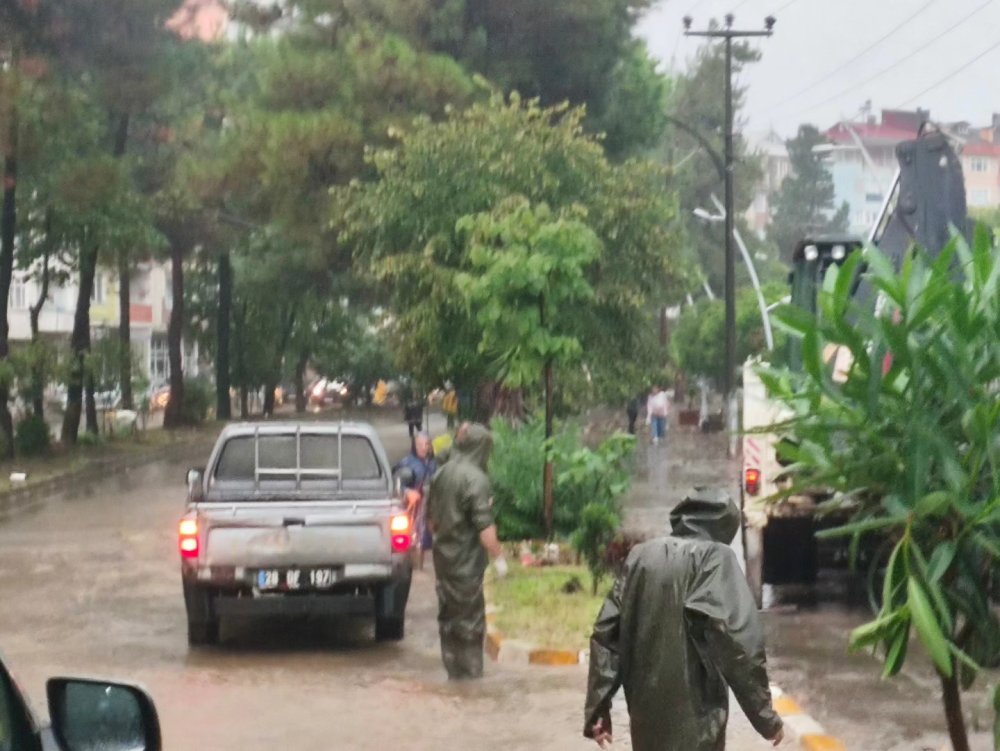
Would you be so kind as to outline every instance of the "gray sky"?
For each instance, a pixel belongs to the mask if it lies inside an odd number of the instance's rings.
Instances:
[[[773,37],[756,41],[763,54],[761,61],[748,67],[741,81],[749,87],[746,107],[747,131],[763,131],[772,127],[784,136],[793,135],[799,123],[810,122],[825,129],[841,118],[855,116],[868,98],[877,114],[882,108],[930,109],[932,118],[944,121],[968,120],[975,125],[988,125],[991,113],[1000,111],[1000,0],[662,0],[641,21],[637,31],[665,69],[684,70],[702,40],[682,36],[682,16],[691,14],[695,31],[707,28],[709,20],[733,12],[738,29],[760,29],[767,14],[777,17]],[[874,76],[910,55],[913,55],[878,77]],[[947,77],[946,81],[928,91],[922,92]],[[884,35],[884,40],[865,51]]]

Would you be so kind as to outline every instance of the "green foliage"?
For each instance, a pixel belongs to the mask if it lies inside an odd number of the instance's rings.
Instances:
[[[725,303],[721,300],[702,299],[695,304],[684,309],[671,337],[671,344],[675,361],[680,369],[689,375],[705,377],[716,382],[720,380],[725,368]],[[753,289],[746,288],[739,290],[736,303],[736,321],[737,363],[741,363],[753,355],[766,353],[766,343],[759,305]],[[763,288],[765,299],[769,304],[785,295],[785,288],[777,283]],[[783,351],[781,332],[775,330],[775,353]]]
[[[584,559],[592,576],[592,593],[596,595],[602,579],[608,574],[606,551],[613,540],[620,524],[617,514],[605,504],[593,502],[586,505],[581,512],[579,526],[570,539],[574,548]]]
[[[510,199],[494,212],[464,217],[458,221],[458,230],[464,237],[472,271],[456,275],[456,285],[463,294],[482,332],[479,352],[491,357],[497,370],[491,373],[511,389],[537,383],[545,363],[569,364],[582,356],[581,332],[575,329],[574,307],[593,301],[594,292],[587,279],[586,270],[601,253],[600,241],[589,227],[573,217],[554,217],[546,205],[534,208],[524,199]]]
[[[497,98],[451,115],[442,124],[420,119],[402,132],[396,150],[375,152],[371,160],[380,180],[334,192],[334,218],[341,228],[340,240],[355,249],[359,270],[369,272],[391,292],[396,320],[394,343],[400,365],[423,382],[475,383],[484,378],[490,363],[478,353],[482,330],[466,306],[456,282],[458,272],[472,273],[474,266],[458,220],[497,209],[504,200],[519,195],[535,206],[547,205],[556,216],[572,208],[600,240],[604,250],[588,270],[587,279],[594,290],[594,303],[583,310],[576,324],[588,333],[584,364],[595,375],[625,358],[655,358],[655,350],[648,346],[648,303],[679,283],[684,263],[669,222],[674,215],[673,197],[663,188],[667,176],[648,162],[633,162],[617,167],[607,161],[598,142],[584,133],[582,109],[548,108],[513,97],[508,101]]]
[[[911,629],[944,679],[959,673],[963,684],[971,683],[980,665],[993,663],[1000,652],[1000,623],[991,600],[1000,570],[1000,391],[1000,261],[988,231],[980,225],[971,249],[959,237],[934,260],[919,250],[907,257],[898,273],[876,247],[851,256],[842,268],[832,267],[826,276],[816,317],[791,307],[778,311],[781,322],[802,342],[803,370],[800,374],[774,369],[761,373],[772,394],[787,406],[793,415],[781,430],[788,431],[798,445],[788,451],[793,493],[804,487],[827,487],[837,493],[836,505],[852,512],[852,522],[833,532],[855,538],[874,532],[895,544],[886,572],[878,619],[852,632],[851,642],[854,647],[882,646],[886,676],[898,673],[906,658],[906,646]],[[884,303],[878,316],[851,299],[851,281],[863,261],[868,278]],[[823,354],[833,347],[845,348],[851,355],[846,372],[833,373]]]
[[[782,258],[789,263],[796,243],[807,235],[842,233],[847,229],[849,207],[846,202],[835,208],[833,179],[826,164],[826,155],[816,151],[816,147],[827,143],[826,139],[813,125],[801,125],[796,137],[787,142],[790,161],[790,174],[784,180],[774,200],[773,220],[768,230],[769,237],[779,249]]]
[[[611,435],[594,450],[583,445],[578,431],[567,425],[558,427],[551,441],[551,451],[555,467],[554,510],[554,530],[557,537],[567,537],[577,530],[584,507],[592,503],[602,505],[617,514],[619,498],[628,490],[630,483],[629,463],[635,444],[634,437],[621,434]],[[494,493],[496,518],[500,537],[507,540],[545,538],[542,497],[542,470],[545,454],[544,424],[539,420],[531,420],[517,427],[499,419],[492,422],[494,449],[490,463],[490,475]]]
[[[43,417],[32,414],[20,421],[16,427],[15,434],[15,444],[17,454],[23,457],[39,456],[48,452],[51,446],[50,429]]]
[[[205,379],[197,378],[189,378],[184,380],[184,400],[181,412],[181,423],[192,425],[199,424],[206,419],[210,407],[214,404],[215,396],[212,384]]]

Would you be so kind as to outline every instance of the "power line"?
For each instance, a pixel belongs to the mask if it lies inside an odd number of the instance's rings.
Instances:
[[[785,3],[772,12],[772,15],[776,15],[789,7],[799,1],[797,0],[787,0]]]
[[[986,49],[933,84],[896,106],[900,108],[911,103],[925,94],[935,89],[963,71],[996,49],[1000,48],[1000,40]]]
[[[991,5],[994,0],[987,0],[983,4],[979,5],[955,23],[932,38],[920,44],[908,54],[864,79],[860,82],[849,86],[816,104],[812,105],[805,109],[799,111],[799,115],[809,112],[836,100],[847,94],[855,92],[860,88],[885,75],[919,54],[925,52],[927,48],[954,30]]]
[[[819,79],[811,83],[770,107],[769,109],[778,109],[783,107],[832,77],[874,49],[892,35],[910,23],[932,5],[937,0],[928,0],[913,13],[858,53],[828,72]]]

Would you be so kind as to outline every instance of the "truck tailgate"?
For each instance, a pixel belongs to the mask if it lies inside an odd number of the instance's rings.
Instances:
[[[254,508],[238,508],[223,514],[202,511],[207,533],[204,563],[210,566],[232,566],[251,567],[330,565],[391,563],[391,541],[389,528],[390,508],[353,511],[349,508],[343,511],[288,506],[263,510],[258,506]]]

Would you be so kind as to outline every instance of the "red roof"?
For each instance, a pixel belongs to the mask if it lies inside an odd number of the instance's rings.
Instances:
[[[850,130],[854,131],[861,140],[866,143],[894,144],[902,141],[914,138],[917,133],[916,129],[912,130],[879,123],[850,123]],[[849,131],[847,126],[842,121],[826,131],[826,136],[835,143],[854,143],[854,137]]]
[[[985,141],[977,141],[968,141],[961,149],[962,155],[969,156],[981,156],[1000,157],[1000,144],[996,144]]]

